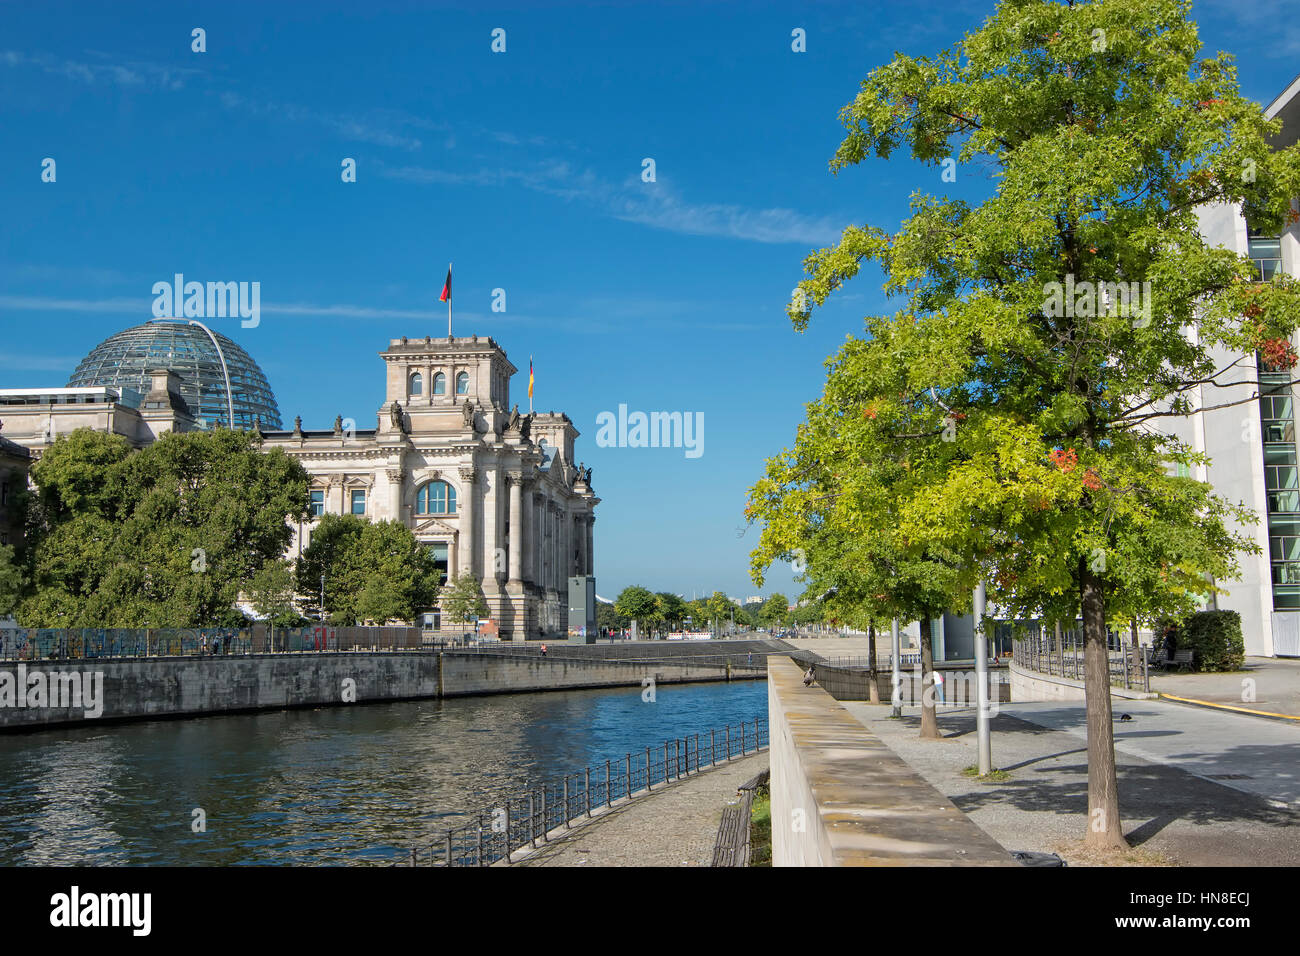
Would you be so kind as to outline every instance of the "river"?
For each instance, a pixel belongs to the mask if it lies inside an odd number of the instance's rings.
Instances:
[[[463,822],[465,813],[575,770],[662,744],[667,739],[766,716],[766,681],[658,686],[653,702],[644,700],[641,688],[570,691],[393,703],[121,724],[0,736],[0,865],[334,865],[384,863],[401,857],[411,845],[435,843],[449,824]],[[194,832],[200,818],[206,830]]]

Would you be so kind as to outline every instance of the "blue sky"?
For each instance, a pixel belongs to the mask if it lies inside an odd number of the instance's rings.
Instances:
[[[445,308],[436,301],[448,260],[455,260],[456,334],[493,335],[520,369],[512,395],[525,408],[528,355],[537,366],[536,409],[566,411],[582,433],[576,456],[595,470],[597,591],[610,597],[632,582],[675,592],[759,593],[747,575],[756,529],[741,535],[746,489],[761,475],[764,458],[785,448],[824,379],[823,360],[882,303],[876,273],[864,274],[800,336],[783,315],[803,257],[853,222],[895,227],[916,189],[977,199],[990,189],[980,170],[959,171],[957,184],[942,184],[938,171],[897,158],[830,175],[826,165],[841,137],[837,115],[867,72],[899,50],[926,55],[948,45],[991,13],[992,3],[948,0],[941,4],[533,4],[493,7],[477,4],[29,4],[0,4],[0,387],[63,384],[80,357],[113,332],[150,318],[152,284],[182,271],[189,279],[261,282],[262,318],[255,330],[213,320],[260,363],[276,393],[284,421],[326,428],[337,415],[371,422],[383,398],[382,351],[390,337],[445,334]],[[1266,103],[1294,77],[1300,45],[1295,2],[1208,0],[1195,8],[1206,48],[1236,54],[1244,93]],[[596,415],[628,410],[704,413],[704,455],[689,460],[682,449],[596,448]],[[787,567],[776,567],[765,589],[799,593]],[[357,161],[357,183],[340,182],[342,159]],[[57,182],[41,183],[43,158],[56,159]],[[191,52],[192,28],[205,29],[207,53]],[[793,28],[806,30],[807,53],[791,52]],[[506,30],[506,52],[490,51],[493,28]],[[506,290],[506,312],[490,311],[494,288]],[[641,182],[644,158],[654,158],[657,182]]]

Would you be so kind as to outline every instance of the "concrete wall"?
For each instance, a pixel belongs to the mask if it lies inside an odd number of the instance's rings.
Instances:
[[[338,653],[88,660],[40,660],[0,663],[0,732],[118,720],[143,719],[412,699],[598,687],[641,686],[646,677],[662,684],[729,679],[726,668],[698,663],[565,660],[460,653],[346,652]],[[42,682],[51,687],[43,699],[32,696]]]
[[[1066,701],[1085,701],[1085,689],[1082,681],[1060,676],[1048,675],[1021,667],[1013,662],[1009,666],[1011,690],[1011,701],[1016,702]],[[1155,699],[1158,694],[1112,687],[1112,696],[1127,699]]]
[[[790,661],[774,657],[769,659],[769,714],[773,866],[1014,866],[1011,856],[820,687],[803,687],[800,669]]]

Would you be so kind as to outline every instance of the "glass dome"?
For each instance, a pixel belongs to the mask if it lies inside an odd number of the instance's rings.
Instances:
[[[150,390],[149,371],[168,368],[176,373],[180,381],[180,391],[194,417],[200,421],[200,427],[229,426],[225,376],[217,349],[203,328],[178,321],[152,321],[118,332],[94,348],[78,365],[68,382],[69,387],[108,385],[127,388],[146,396]],[[276,400],[261,369],[239,345],[214,330],[229,377],[236,429],[251,429],[256,422],[269,431],[283,428]]]

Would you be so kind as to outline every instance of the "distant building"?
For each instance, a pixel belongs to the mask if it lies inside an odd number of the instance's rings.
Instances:
[[[437,564],[447,575],[466,574],[478,579],[502,640],[566,636],[571,587],[590,592],[594,573],[594,507],[600,502],[591,489],[591,470],[573,462],[577,429],[563,413],[520,414],[510,403],[510,380],[517,370],[491,337],[394,339],[380,355],[386,366],[385,396],[372,429],[338,417],[330,429],[304,429],[299,417],[291,431],[280,427],[278,407],[257,364],[230,340],[218,335],[220,360],[205,330],[174,323],[148,323],[106,339],[79,365],[75,379],[97,382],[56,388],[0,389],[0,414],[13,454],[0,460],[26,485],[26,454],[35,459],[60,436],[82,426],[123,436],[133,447],[142,448],[167,432],[210,428],[230,420],[259,432],[265,448],[279,448],[300,462],[311,476],[311,519],[296,528],[288,557],[301,555],[321,515],[328,513],[401,521],[432,551]],[[128,364],[123,372],[113,370],[114,357]]]
[[[28,471],[31,460],[30,454],[26,448],[0,435],[0,545],[19,546],[22,542],[21,516],[17,508],[18,495],[28,487]]]

